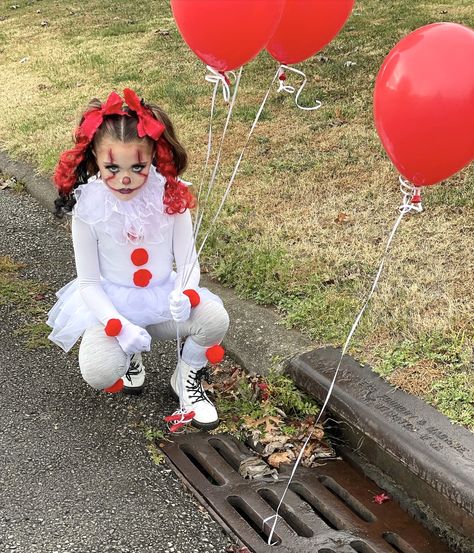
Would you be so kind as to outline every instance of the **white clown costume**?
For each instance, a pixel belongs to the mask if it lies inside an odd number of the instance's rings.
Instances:
[[[183,378],[184,387],[191,371],[191,380],[207,363],[206,350],[220,343],[228,327],[228,317],[220,298],[205,288],[199,288],[200,270],[196,258],[191,217],[188,209],[182,214],[167,215],[163,202],[165,179],[152,164],[146,184],[131,201],[123,201],[115,197],[99,177],[93,177],[75,190],[76,203],[72,215],[72,230],[77,274],[77,278],[57,292],[58,300],[49,313],[48,324],[53,328],[49,338],[67,352],[84,333],[79,358],[82,375],[95,388],[103,390],[125,375],[130,365],[130,356],[123,352],[116,338],[105,335],[104,328],[111,319],[118,319],[146,329],[151,336],[160,339],[176,339],[176,325],[170,312],[169,295],[175,289],[180,291],[185,275],[190,274],[185,287],[198,291],[200,304],[192,310],[190,318],[178,326],[180,335],[188,337],[183,347],[182,360],[188,371]],[[201,389],[188,392],[196,401],[209,401]],[[177,392],[176,371],[171,382]],[[136,360],[141,367],[141,359]]]

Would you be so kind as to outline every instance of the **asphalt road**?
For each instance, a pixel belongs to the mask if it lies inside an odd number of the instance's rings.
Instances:
[[[155,465],[146,448],[145,427],[164,428],[161,417],[174,411],[175,405],[167,390],[168,380],[175,363],[174,344],[157,347],[146,357],[148,379],[145,392],[141,397],[111,396],[91,390],[81,379],[75,353],[65,355],[56,345],[49,349],[27,349],[25,338],[14,333],[27,322],[27,317],[7,305],[0,309],[0,551],[23,553],[191,553],[224,552],[230,542],[216,523],[201,509],[166,465]],[[19,195],[9,190],[0,191],[0,253],[26,265],[21,274],[25,277],[48,284],[53,292],[74,277],[74,265],[69,232],[27,194]],[[54,300],[50,293],[43,301],[45,314]]]

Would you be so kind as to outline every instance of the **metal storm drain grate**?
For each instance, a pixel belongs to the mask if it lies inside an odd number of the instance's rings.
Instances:
[[[271,475],[261,479],[244,479],[239,472],[241,465],[254,456],[241,442],[227,435],[210,435],[202,432],[173,437],[173,442],[161,444],[174,469],[196,496],[219,522],[255,553],[274,551],[284,552],[313,553],[449,553],[450,549],[407,514],[392,500],[378,505],[372,499],[383,491],[342,460],[329,460],[316,469],[299,468],[280,510],[280,517],[273,537],[274,547],[267,544],[272,522],[264,523],[265,519],[273,515],[288,481],[289,470],[280,471],[277,481]]]

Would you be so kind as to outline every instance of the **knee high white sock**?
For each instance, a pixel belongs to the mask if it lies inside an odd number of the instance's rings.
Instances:
[[[194,368],[201,368],[205,366],[207,362],[206,352],[209,346],[202,346],[198,344],[190,337],[188,337],[185,342],[182,353],[182,360],[188,365]]]

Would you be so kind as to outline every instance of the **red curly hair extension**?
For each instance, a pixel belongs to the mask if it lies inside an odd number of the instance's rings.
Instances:
[[[77,128],[75,135],[75,146],[72,148],[63,152],[60,156],[60,158],[54,172],[53,181],[58,190],[61,195],[69,195],[77,181],[77,177],[76,170],[80,163],[85,160],[85,155],[90,143],[87,137],[82,136]]]
[[[165,191],[163,203],[166,206],[165,211],[169,214],[184,213],[186,209],[195,207],[196,204],[194,196],[190,193],[187,186],[178,180],[177,170],[174,162],[172,150],[166,139],[162,135],[156,144],[156,165],[158,170],[166,179]]]

